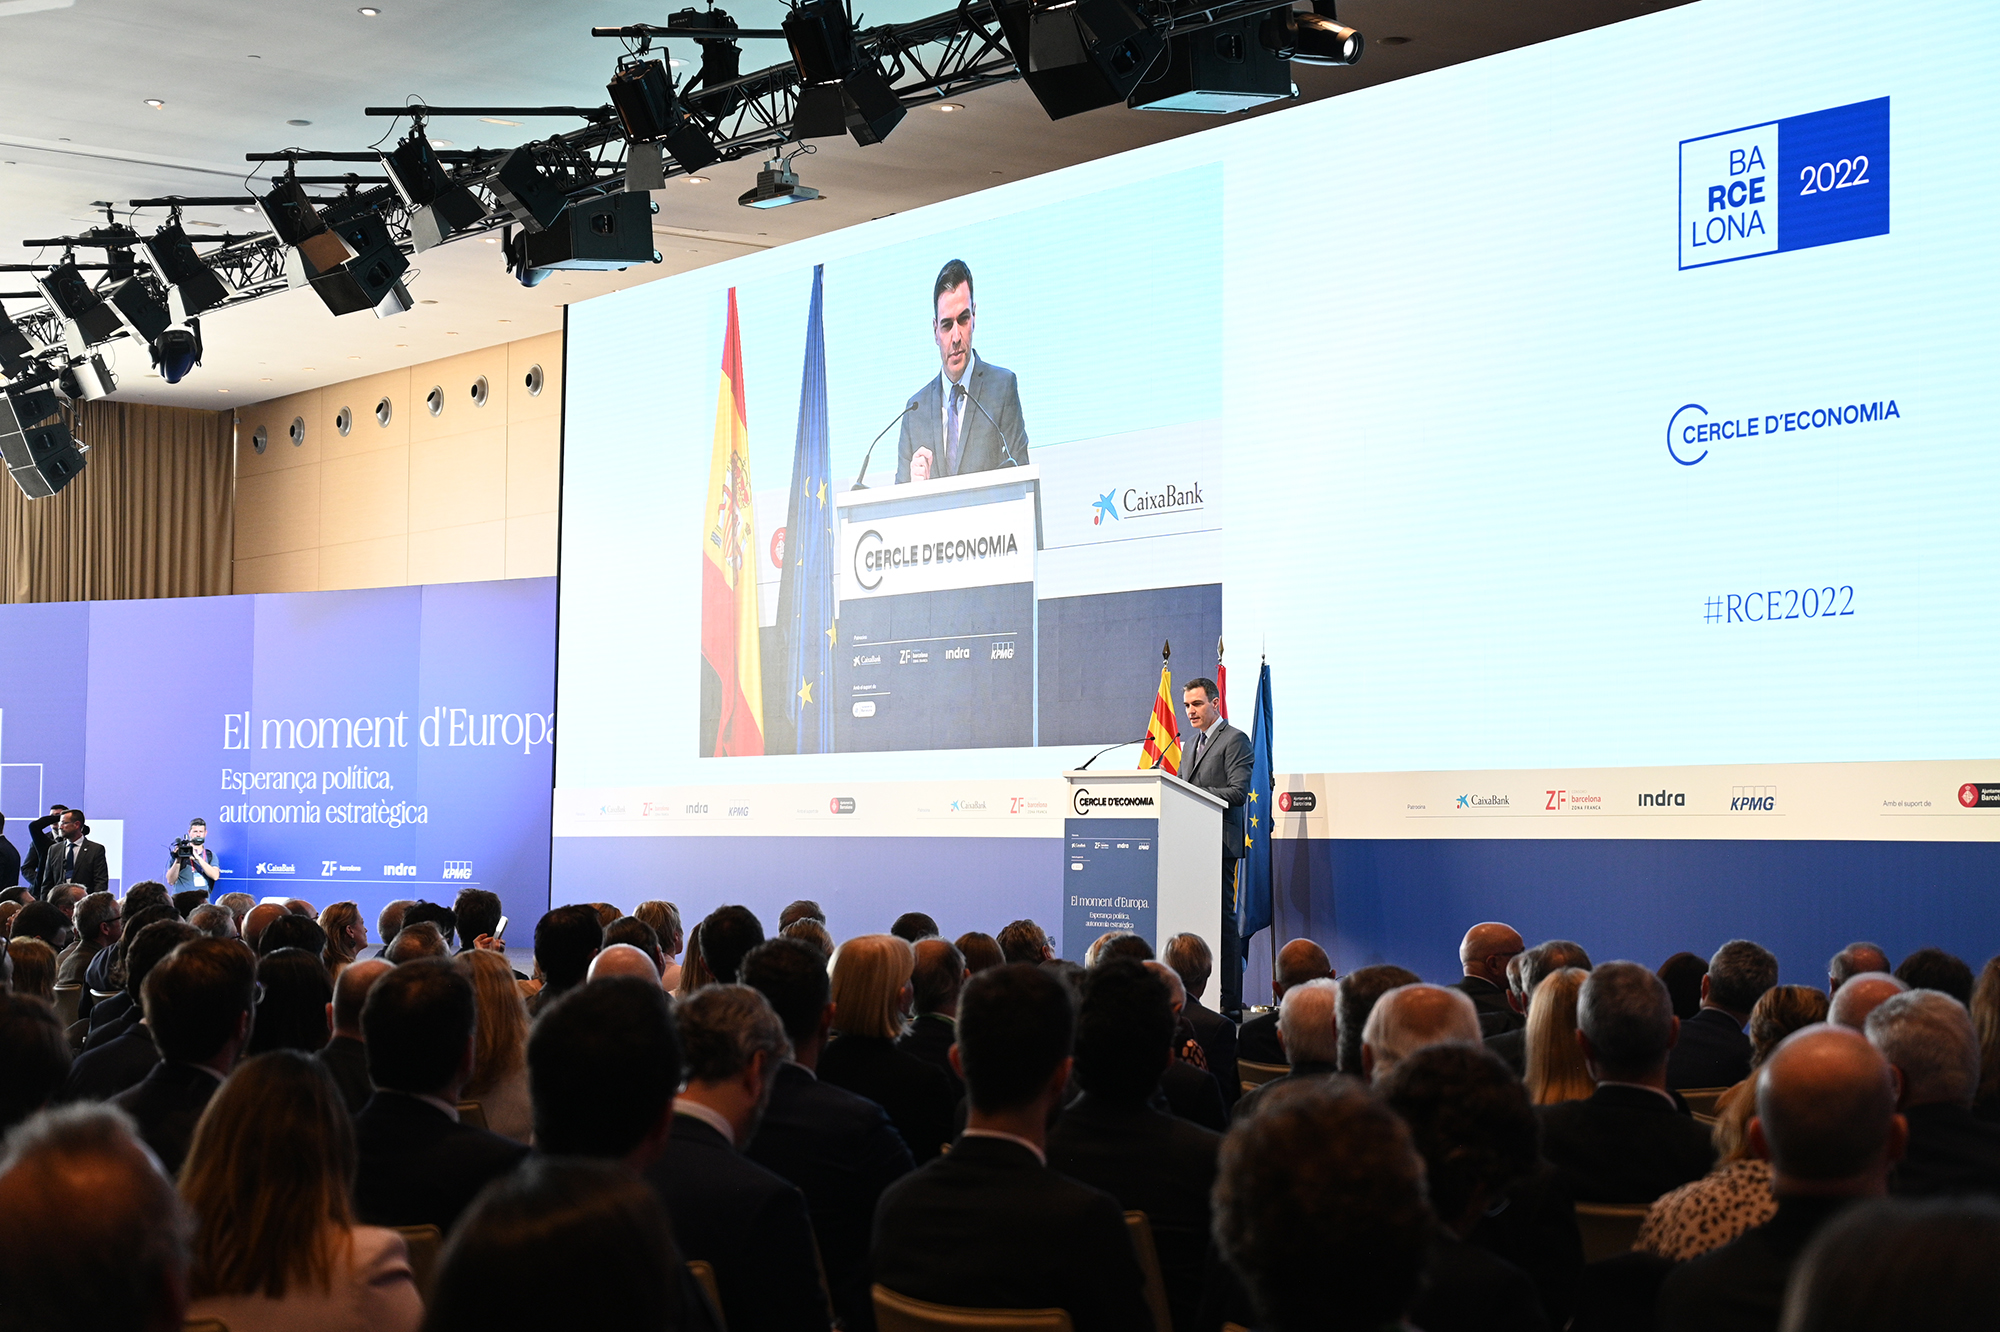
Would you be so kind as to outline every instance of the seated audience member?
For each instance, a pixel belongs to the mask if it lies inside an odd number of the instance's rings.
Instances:
[[[1536,1287],[1525,1272],[1468,1241],[1487,1215],[1507,1203],[1511,1189],[1531,1178],[1538,1164],[1538,1123],[1521,1084],[1497,1055],[1469,1045],[1438,1045],[1419,1050],[1402,1060],[1376,1088],[1383,1101],[1403,1119],[1426,1166],[1426,1192],[1439,1226],[1431,1239],[1424,1288],[1410,1311],[1410,1321],[1428,1332],[1471,1332],[1502,1328],[1543,1329],[1548,1325]]]
[[[170,1174],[179,1171],[203,1111],[244,1050],[253,1026],[256,983],[254,962],[236,942],[200,938],[180,945],[151,969],[144,982],[145,1021],[160,1058],[140,1083],[110,1099],[112,1104],[132,1117],[140,1135]]]
[[[23,906],[11,921],[9,938],[15,940],[32,938],[44,942],[54,954],[64,951],[75,938],[70,918],[48,902],[30,902]]]
[[[392,969],[392,964],[380,959],[350,962],[334,985],[331,1039],[315,1056],[334,1081],[350,1114],[358,1114],[375,1089],[369,1077],[361,1016],[367,995],[375,982]]]
[[[1558,971],[1573,968],[1588,972],[1591,967],[1590,957],[1580,944],[1565,940],[1549,940],[1519,955],[1523,1024],[1488,1035],[1485,1041],[1487,1048],[1500,1056],[1518,1076],[1525,1076],[1527,1068],[1527,1021],[1531,1014],[1533,996],[1543,981]]]
[[[530,1023],[526,1005],[504,954],[486,949],[467,949],[452,960],[455,967],[471,981],[475,993],[477,1042],[472,1074],[460,1094],[464,1100],[479,1103],[489,1131],[525,1144],[531,1140],[532,1112],[525,1053]]]
[[[701,948],[708,973],[718,983],[735,983],[741,958],[752,948],[765,940],[760,921],[748,908],[738,905],[727,905],[715,909],[703,920]]]
[[[457,893],[451,906],[458,943],[457,953],[463,954],[477,948],[504,951],[504,940],[499,937],[500,924],[504,914],[503,904],[497,894],[485,889],[465,888]]]
[[[961,936],[954,942],[965,961],[968,973],[976,973],[994,966],[1002,965],[1006,960],[997,941],[991,935],[975,931]]]
[[[290,914],[282,904],[260,902],[247,913],[240,926],[240,938],[254,950],[259,948],[262,936],[271,924],[283,919]]]
[[[1054,950],[1045,932],[1033,920],[1021,919],[1010,923],[1002,929],[996,940],[1006,964],[1022,963],[1038,965],[1054,958]]]
[[[0,1069],[6,1072],[0,1079],[0,1136],[49,1104],[66,1080],[71,1064],[71,1054],[59,1019],[49,1005],[31,997],[0,992]]]
[[[1525,1031],[1526,1090],[1533,1105],[1546,1105],[1586,1099],[1594,1093],[1596,1084],[1587,1068],[1578,1039],[1577,1007],[1580,990],[1589,973],[1586,968],[1565,967],[1545,977],[1533,988]]]
[[[14,993],[33,996],[53,1006],[57,961],[56,951],[36,937],[9,940],[3,947],[10,963],[12,975],[9,987]]]
[[[1291,1085],[1234,1128],[1223,1143],[1215,1192],[1215,1237],[1222,1256],[1246,1287],[1262,1332],[1369,1332],[1403,1325],[1401,1320],[1418,1294],[1436,1222],[1424,1198],[1424,1167],[1401,1120],[1357,1085],[1328,1080]]]
[[[834,942],[825,925],[815,919],[806,918],[796,921],[782,930],[779,937],[798,939],[808,944],[820,952],[823,962],[830,961],[835,948]]]
[[[863,935],[840,945],[831,962],[831,996],[835,1006],[834,1035],[820,1058],[817,1070],[820,1079],[876,1102],[886,1110],[919,1165],[936,1157],[951,1138],[957,1097],[948,1076],[932,1064],[897,1047],[896,1042],[906,1031],[913,992],[914,951],[907,942],[892,935]]]
[[[83,985],[87,967],[99,952],[114,945],[120,936],[119,902],[109,892],[86,895],[77,905],[72,919],[76,940],[61,956],[56,981],[60,985]]]
[[[1471,927],[1462,939],[1459,954],[1464,976],[1451,987],[1463,992],[1473,1003],[1483,1038],[1519,1028],[1523,1023],[1522,1015],[1514,1010],[1508,1000],[1506,973],[1508,963],[1526,949],[1519,932],[1502,922],[1484,922]]]
[[[601,927],[607,927],[623,914],[618,908],[608,903],[599,902],[591,904],[597,913]]]
[[[256,1007],[256,1023],[245,1051],[246,1057],[287,1048],[314,1055],[330,1040],[333,985],[319,955],[294,947],[267,952],[257,961],[256,978],[261,992]]]
[[[1237,1061],[1237,1024],[1200,1002],[1213,973],[1213,954],[1201,936],[1186,932],[1167,939],[1161,959],[1177,973],[1186,993],[1181,1015],[1192,1028],[1206,1058],[1208,1069],[1214,1075],[1226,1107],[1234,1105],[1241,1093],[1241,1081]]]
[[[1481,1044],[1478,1015],[1470,999],[1459,988],[1417,983],[1389,991],[1372,1007],[1362,1034],[1362,1062],[1365,1075],[1372,1081],[1383,1077],[1401,1060],[1417,1050],[1434,1044]]]
[[[1219,1133],[1228,1127],[1229,1114],[1214,1076],[1206,1068],[1204,1056],[1190,1026],[1182,1016],[1186,990],[1177,973],[1163,963],[1148,959],[1141,964],[1161,980],[1168,990],[1171,1010],[1176,1022],[1173,1045],[1176,1057],[1161,1076],[1159,1093],[1171,1113]],[[1073,985],[1080,1001],[1085,975],[1079,975]],[[1122,960],[1140,960],[1131,956]]]
[[[188,917],[188,923],[207,937],[222,940],[233,940],[239,937],[234,916],[227,908],[216,903],[210,903],[196,908]]]
[[[53,906],[67,918],[72,919],[75,907],[91,890],[80,883],[71,882],[57,885],[49,891],[45,899],[48,905]]]
[[[1210,1222],[1210,1200],[1221,1136],[1179,1116],[1163,1115],[1151,1102],[1165,1069],[1172,1063],[1175,1020],[1164,982],[1148,968],[1129,959],[1112,959],[1087,974],[1076,1022],[1074,1072],[1082,1092],[1048,1131],[1046,1149],[1050,1169],[1112,1195],[1123,1209],[1144,1211],[1149,1219],[1176,1328],[1194,1328],[1199,1311]],[[1294,989],[1288,1001],[1316,983]]]
[[[1126,930],[1113,930],[1101,934],[1087,949],[1084,964],[1086,969],[1093,968],[1102,961],[1115,957],[1121,957],[1143,962],[1153,959],[1153,949],[1143,938]]]
[[[1769,951],[1750,941],[1738,939],[1724,944],[1713,956],[1702,982],[1700,1011],[1682,1027],[1668,1063],[1667,1086],[1671,1089],[1729,1087],[1748,1076],[1752,1046],[1743,1030],[1758,999],[1777,982],[1778,962]]]
[[[1077,1332],[1148,1332],[1152,1325],[1119,1201],[1048,1167],[1046,1124],[1069,1084],[1074,1017],[1070,993],[1059,979],[1034,965],[1010,964],[982,972],[967,984],[961,1003],[955,1061],[968,1088],[968,1125],[952,1151],[890,1186],[877,1210],[873,1244],[874,1279],[898,1294],[930,1302],[979,1308],[1063,1308]]]
[[[1381,996],[1394,989],[1421,982],[1419,976],[1403,968],[1385,963],[1358,969],[1337,980],[1337,1024],[1340,1041],[1338,1071],[1358,1079],[1365,1079],[1362,1056],[1362,1037],[1368,1017]]]
[[[1684,1022],[1693,1017],[1700,1007],[1700,982],[1708,968],[1708,961],[1696,954],[1684,951],[1673,955],[1663,962],[1656,973],[1668,988],[1675,1016]]]
[[[125,954],[138,930],[157,920],[177,920],[178,916],[172,910],[164,885],[149,881],[131,886],[120,907],[120,936],[116,945],[99,951],[85,967],[84,983],[89,991],[100,994],[111,994],[122,989],[125,983],[122,968]],[[93,1020],[99,1015],[93,1008]]]
[[[1321,1077],[1337,1072],[1340,1042],[1338,1019],[1338,983],[1322,977],[1290,988],[1279,1005],[1278,1036],[1290,1067],[1286,1074],[1244,1095],[1237,1104],[1234,1116],[1239,1119],[1252,1113],[1258,1100],[1271,1089],[1293,1081]]]
[[[425,1332],[493,1332],[497,1328],[617,1329],[621,1332],[686,1332],[711,1325],[695,1311],[702,1297],[688,1292],[681,1254],[658,1196],[619,1165],[604,1161],[537,1157],[483,1193],[441,1254],[424,1321]]]
[[[199,932],[180,920],[160,919],[141,928],[127,952],[127,995],[132,1003],[132,1021],[116,1026],[116,1033],[100,1043],[95,1039],[75,1061],[60,1098],[64,1101],[106,1100],[139,1083],[160,1060],[139,1000],[145,980],[159,961],[183,943],[200,938]]]
[[[393,1230],[357,1225],[350,1200],[356,1160],[352,1123],[330,1078],[311,1058],[293,1049],[249,1058],[216,1092],[193,1138],[179,1188],[196,1220],[189,1277],[190,1319],[217,1319],[232,1332],[290,1332],[294,1329],[346,1329],[350,1332],[416,1332],[424,1314],[403,1239]]]
[[[942,938],[927,937],[913,943],[914,965],[912,980],[914,1014],[906,1034],[897,1041],[898,1048],[940,1069],[951,1083],[955,1098],[964,1091],[949,1063],[948,1050],[955,1041],[955,1017],[959,996],[967,974],[962,956],[954,945]]]
[[[1983,1119],[2000,1121],[2000,955],[1987,961],[1976,986],[1970,1011],[1979,1039],[1981,1071],[1978,1091],[1975,1095],[1973,1111]]]
[[[863,1330],[874,1327],[867,1258],[876,1205],[887,1186],[915,1168],[909,1151],[880,1105],[821,1080],[814,1073],[829,1036],[834,1013],[825,958],[804,941],[782,936],[752,950],[740,964],[740,981],[763,994],[782,1024],[793,1053],[777,1070],[766,1111],[745,1152],[749,1158],[802,1190],[817,1238],[836,1314],[845,1328]]]
[[[406,909],[403,919],[403,929],[422,923],[429,923],[436,927],[446,946],[448,955],[452,950],[457,929],[456,913],[449,907],[439,904],[420,900]]]
[[[435,1225],[447,1232],[482,1187],[513,1170],[527,1151],[519,1143],[459,1121],[456,1108],[476,1060],[476,1002],[471,983],[447,960],[425,959],[396,966],[374,983],[361,1010],[370,1077],[376,1090],[355,1120],[358,1161],[355,1189],[356,1213],[367,1224],[394,1226]]]
[[[313,919],[317,924],[318,909],[305,899],[295,897],[286,900],[284,906],[288,913]]]
[[[87,1329],[108,1332],[171,1332],[182,1324],[187,1295],[189,1218],[172,1185],[133,1134],[125,1116],[102,1106],[75,1106],[36,1115],[8,1135],[0,1157],[0,1319],[9,1329]]]
[[[1983,1200],[1880,1200],[1857,1203],[1826,1224],[1797,1261],[1787,1292],[1783,1332],[1868,1332],[1895,1327],[1921,1328],[1931,1332],[1976,1332],[1990,1327],[2000,1302],[2000,1267],[1992,1258],[2000,1249],[2000,1207]]]
[[[1279,951],[1272,987],[1274,1005],[1271,1011],[1254,1016],[1246,1016],[1238,1032],[1237,1059],[1270,1065],[1285,1064],[1284,1050],[1277,1037],[1278,1005],[1291,987],[1314,979],[1333,978],[1334,970],[1324,948],[1310,939],[1299,938],[1287,942]]]
[[[1578,1005],[1579,1038],[1596,1089],[1588,1099],[1541,1106],[1542,1150],[1575,1200],[1600,1203],[1648,1203],[1669,1190],[1706,1175],[1716,1155],[1709,1133],[1666,1088],[1666,1065],[1679,1029],[1666,988],[1653,972],[1633,962],[1614,962],[1595,967],[1581,987]]]
[[[345,901],[332,904],[321,912],[318,921],[326,937],[322,958],[332,979],[336,980],[343,969],[354,961],[369,942],[364,919],[357,902]]]
[[[439,927],[431,921],[415,921],[405,925],[382,952],[381,956],[397,966],[419,960],[447,960],[451,954],[450,946]]]
[[[185,919],[197,908],[209,902],[208,889],[191,889],[173,894],[171,903],[178,914]],[[55,890],[60,893],[65,885]]]
[[[586,983],[617,977],[647,979],[657,984],[660,973],[653,956],[629,943],[607,943],[593,959],[586,973]]]
[[[376,933],[383,945],[377,952],[378,957],[384,956],[390,943],[403,926],[405,912],[417,902],[409,899],[399,899],[387,903],[378,914]]]
[[[1835,996],[1843,984],[1859,975],[1875,973],[1889,973],[1891,966],[1888,954],[1878,945],[1867,942],[1857,942],[1848,945],[1830,959],[1828,965],[1827,993]]]
[[[548,1007],[529,1037],[526,1053],[533,1104],[533,1132],[537,1151],[550,1156],[577,1156],[620,1162],[635,1174],[654,1164],[665,1147],[684,1061],[669,1002],[654,976],[601,979],[573,989]]]
[[[24,904],[20,901],[0,901],[0,940],[4,940],[8,935],[13,917],[18,914]],[[23,888],[12,890],[18,892],[27,891]]]
[[[1946,993],[1963,1005],[1970,1007],[1973,988],[1973,977],[1969,965],[1955,955],[1935,947],[1926,947],[1909,954],[1897,966],[1893,974],[1913,989],[1929,989]]]
[[[250,894],[242,892],[229,892],[215,899],[216,904],[223,906],[230,910],[235,922],[239,937],[244,919],[249,911],[256,905],[255,898]]]
[[[1790,1269],[1816,1232],[1840,1210],[1855,1200],[1884,1194],[1890,1171],[1902,1153],[1906,1126],[1895,1110],[1894,1076],[1880,1054],[1857,1032],[1822,1024],[1802,1030],[1784,1041],[1765,1064],[1757,1086],[1757,1115],[1749,1127],[1752,1149],[1772,1162],[1776,1216],[1721,1247],[1691,1259],[1670,1272],[1661,1286],[1656,1312],[1660,1332],[1777,1332]]]
[[[120,937],[114,946],[101,950],[85,968],[85,985],[93,997],[88,1029],[91,1039],[84,1048],[111,1039],[139,1018],[136,992],[131,990],[127,960],[139,933],[152,924],[164,922],[183,924],[168,905],[156,903],[150,907],[132,908],[129,896],[121,917]]]
[[[273,921],[262,931],[253,947],[259,958],[281,949],[294,948],[310,953],[316,959],[323,955],[326,945],[326,933],[314,917],[290,912]]]
[[[2000,1195],[2000,1126],[1977,1118],[1972,1110],[1980,1073],[1978,1038],[1969,1015],[1955,999],[1936,990],[1919,989],[1888,999],[1874,1009],[1866,1021],[1865,1035],[1897,1072],[1900,1087],[1899,1108],[1908,1126],[1907,1149],[1889,1181],[1894,1194],[1917,1197],[1956,1194]]]
[[[813,920],[825,926],[827,918],[824,909],[815,901],[801,899],[790,903],[781,911],[778,923],[781,931],[801,920]]]
[[[1910,987],[1887,972],[1858,974],[1848,979],[1833,995],[1827,1018],[1829,1022],[1855,1030],[1863,1030],[1867,1016],[1880,1004],[1890,998],[1909,991]]]
[[[702,930],[701,923],[697,922],[689,933],[683,960],[681,980],[673,992],[677,999],[684,999],[714,981],[702,956],[700,943]],[[831,948],[829,944],[827,958],[831,957]]]
[[[538,1015],[542,1007],[585,981],[590,963],[602,946],[603,928],[594,909],[581,903],[553,908],[537,923],[534,934],[534,957],[544,986],[527,1002],[531,1016]]]
[[[743,1148],[754,1138],[778,1070],[791,1050],[781,1022],[759,992],[745,985],[717,982],[681,1003],[677,1013],[687,1084],[672,1104],[675,1119],[663,1153],[644,1175],[664,1201],[683,1255],[713,1265],[724,1319],[730,1328],[826,1330],[831,1322],[806,1203],[800,1189],[743,1155]]]
[[[666,963],[656,931],[648,924],[635,916],[621,916],[605,929],[602,946],[606,948],[620,944],[627,945],[641,952],[653,966],[656,979],[663,975]]]
[[[934,919],[923,912],[906,912],[899,916],[890,929],[890,933],[914,945],[922,939],[938,937],[940,932]]]
[[[662,987],[670,993],[679,985],[681,965],[678,960],[684,948],[683,930],[678,908],[674,903],[656,899],[639,903],[632,914],[653,929],[665,963],[662,973]]]

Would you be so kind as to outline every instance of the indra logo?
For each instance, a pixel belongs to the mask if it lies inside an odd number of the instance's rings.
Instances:
[[[1680,143],[1679,265],[1682,270],[1889,233],[1890,229],[1890,99],[1885,97],[1684,140]]]

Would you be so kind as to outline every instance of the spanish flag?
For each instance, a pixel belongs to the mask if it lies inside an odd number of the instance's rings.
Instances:
[[[1158,768],[1177,776],[1182,751],[1178,734],[1175,709],[1172,697],[1172,678],[1170,669],[1163,665],[1159,688],[1152,710],[1142,753],[1141,768]]]
[[[743,377],[735,288],[728,290],[727,325],[705,517],[707,525],[703,543],[701,653],[701,756],[760,755],[764,753],[758,595],[754,560],[757,547],[750,476]]]

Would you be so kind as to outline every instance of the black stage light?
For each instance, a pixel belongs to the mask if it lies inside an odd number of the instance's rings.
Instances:
[[[45,498],[62,489],[84,466],[83,450],[71,437],[66,425],[55,418],[60,404],[56,394],[45,389],[15,389],[0,395],[0,460],[28,499]]]
[[[78,353],[116,337],[122,328],[118,311],[106,303],[72,261],[67,260],[36,280],[50,302],[64,318],[66,336],[73,342],[72,351]]]
[[[1257,33],[1262,16],[1252,16],[1169,39],[1165,54],[1127,99],[1133,109],[1228,114],[1296,95],[1288,61],[1263,46]]]
[[[453,181],[437,158],[435,152],[420,126],[391,152],[380,156],[385,170],[410,212],[409,227],[414,248],[421,253],[475,227],[486,216],[487,209],[470,188]]]
[[[717,118],[732,114],[742,103],[740,92],[712,93],[708,91],[735,80],[740,76],[741,49],[737,42],[724,35],[739,29],[736,21],[724,11],[712,8],[702,12],[688,7],[669,16],[668,27],[678,29],[688,29],[701,48],[701,67],[697,79],[702,92],[696,98],[706,115]]]
[[[1308,64],[1331,66],[1351,66],[1360,60],[1366,43],[1361,33],[1340,23],[1334,15],[1331,3],[1325,3],[1317,11],[1300,13],[1287,9],[1273,11],[1265,17],[1260,32],[1261,43],[1281,58]]]
[[[670,76],[661,61],[625,58],[607,88],[627,138],[632,144],[661,143],[687,173],[698,171],[721,159],[719,150],[705,128],[690,117],[676,95]],[[627,188],[657,188],[648,178]]]
[[[201,364],[204,349],[198,319],[189,319],[185,326],[168,328],[150,342],[151,360],[167,384],[178,383],[193,368]]]
[[[175,219],[167,222],[144,243],[162,280],[179,292],[184,315],[196,315],[225,303],[233,294],[229,287],[203,262],[179,221]]]
[[[0,374],[8,378],[15,378],[26,374],[33,364],[33,356],[37,348],[36,343],[6,314],[4,307],[0,307]]]
[[[504,261],[509,272],[522,286],[532,288],[545,280],[551,270],[532,267],[526,256],[525,249],[527,238],[531,234],[524,229],[518,232],[510,225],[503,229],[502,249]]]
[[[998,0],[999,18],[1024,80],[1052,120],[1125,101],[1165,49],[1165,40],[1142,11],[1127,0],[1086,0],[1041,7],[1028,0]]]
[[[509,153],[496,170],[491,185],[499,202],[525,229],[542,232],[552,226],[568,203],[569,192],[591,183],[593,176],[588,160],[559,141],[551,141],[526,144]]]
[[[105,293],[105,300],[116,312],[121,322],[142,342],[149,342],[163,332],[173,321],[165,301],[151,290],[136,276],[120,282]]]
[[[61,373],[57,381],[60,393],[74,401],[92,401],[106,397],[116,389],[116,379],[100,354],[75,359]]]
[[[310,283],[331,312],[337,316],[371,309],[379,318],[406,312],[413,303],[400,278],[408,270],[408,259],[395,244],[384,218],[361,202],[343,200],[324,212],[330,234],[340,240],[352,256],[333,268],[311,274]]]
[[[652,240],[651,221],[658,208],[646,193],[629,191],[571,204],[560,225],[541,233],[523,232],[510,260],[538,274],[560,269],[614,270],[662,260]]]
[[[739,205],[761,209],[813,201],[820,197],[817,190],[799,184],[797,175],[786,158],[774,158],[764,163],[757,176],[755,187],[739,196]]]
[[[862,146],[881,142],[907,114],[896,93],[872,59],[864,58],[858,50],[849,18],[841,0],[804,0],[781,22],[802,82],[793,118],[794,133],[800,138],[825,137],[847,132]]]
[[[327,226],[315,202],[293,178],[280,178],[268,193],[260,198],[259,203],[278,240],[286,246],[297,247],[308,239],[326,233]]]

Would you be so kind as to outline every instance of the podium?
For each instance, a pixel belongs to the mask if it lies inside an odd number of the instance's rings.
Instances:
[[[1200,935],[1219,959],[1223,799],[1160,770],[1078,771],[1063,773],[1067,789],[1061,955],[1080,964],[1090,944],[1107,931],[1124,930],[1145,938],[1158,955],[1167,939],[1182,932]]]
[[[1037,553],[1041,547],[1040,469],[1025,465],[836,495],[838,639],[834,653],[835,751],[842,752],[1018,747],[1037,743]]]

